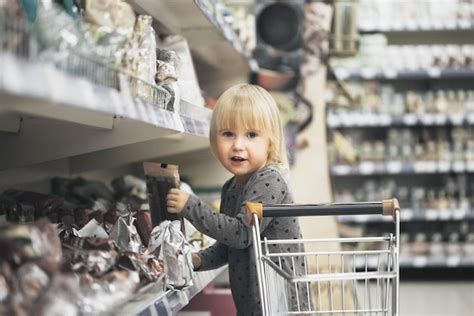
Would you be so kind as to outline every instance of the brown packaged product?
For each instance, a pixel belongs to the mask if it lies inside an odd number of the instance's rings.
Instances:
[[[152,229],[151,215],[149,210],[140,210],[133,216],[137,219],[134,223],[137,228],[138,233],[144,246],[147,247],[149,242],[150,236]]]
[[[103,238],[93,238],[95,237],[80,238],[76,237],[71,239],[68,243],[63,244],[64,247],[75,250],[100,250],[104,251],[117,250],[115,243],[111,240]]]
[[[39,219],[39,218],[48,216],[50,213],[54,212],[64,204],[64,199],[58,196],[33,192],[10,189],[6,191],[1,194],[6,197],[10,197],[18,203],[24,205],[24,209],[27,205],[33,208],[33,213],[34,219]],[[15,220],[9,219],[10,222]]]
[[[166,197],[170,189],[179,187],[179,173],[177,165],[146,162],[143,163],[147,186],[147,192],[151,213],[152,224],[154,227],[166,220],[171,220],[171,221],[180,219],[180,216],[167,212],[167,204]]]
[[[0,229],[0,257],[8,261],[17,266],[30,261],[36,261],[39,267],[49,273],[53,273],[59,270],[62,256],[61,243],[55,229],[46,217],[27,225],[9,225],[5,226]]]

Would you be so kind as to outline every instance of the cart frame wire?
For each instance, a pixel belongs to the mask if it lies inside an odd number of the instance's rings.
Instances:
[[[247,202],[247,222],[252,225],[253,246],[257,265],[257,274],[263,315],[399,315],[399,255],[400,211],[399,202],[395,199],[378,202],[315,204],[292,204],[266,205],[251,202]],[[263,217],[313,216],[334,215],[365,215],[375,214],[392,216],[395,224],[395,234],[379,237],[300,239],[262,240],[258,221]],[[378,245],[375,250],[307,251],[286,253],[280,252],[271,252],[269,246],[297,244],[303,245],[320,243],[361,244]],[[281,262],[286,259],[295,267],[295,258],[304,258],[304,273],[297,274],[292,267],[292,272],[283,270]],[[316,269],[315,273],[309,273],[309,263],[312,259]],[[306,297],[300,297],[299,292],[303,288]],[[302,308],[303,302],[307,302],[307,311]],[[319,270],[326,264],[329,271]],[[340,260],[334,269],[334,262],[336,258]],[[295,297],[290,299],[291,288]],[[321,258],[327,258],[327,262],[322,262]],[[317,293],[315,297],[310,292]],[[351,267],[345,268],[351,263]]]

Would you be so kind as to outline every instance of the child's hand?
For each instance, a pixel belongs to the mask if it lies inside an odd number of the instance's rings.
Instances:
[[[189,194],[180,190],[180,189],[175,188],[171,188],[167,196],[167,209],[169,213],[177,213],[175,214],[181,213],[189,197]]]
[[[199,269],[202,263],[201,259],[198,254],[192,253],[192,261],[194,269]]]

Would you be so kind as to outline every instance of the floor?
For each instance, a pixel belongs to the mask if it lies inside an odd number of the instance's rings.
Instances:
[[[400,315],[407,316],[474,316],[474,281],[465,282],[459,281],[441,281],[437,282],[429,281],[402,281],[400,288],[400,307],[401,311]],[[177,314],[183,316],[212,316],[208,312],[186,312]]]
[[[474,281],[466,282],[453,281],[433,282],[428,281],[418,282],[402,281],[400,287],[400,303],[401,315],[406,316],[414,315],[419,316],[427,315],[434,316],[474,316]]]

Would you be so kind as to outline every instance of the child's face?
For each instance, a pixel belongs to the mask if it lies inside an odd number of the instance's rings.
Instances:
[[[227,128],[219,130],[216,139],[216,150],[217,156],[222,165],[236,177],[237,183],[241,184],[247,181],[254,172],[266,165],[269,148],[269,140],[268,136],[258,131],[245,129],[241,127],[234,128],[236,129]]]

